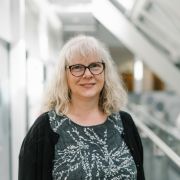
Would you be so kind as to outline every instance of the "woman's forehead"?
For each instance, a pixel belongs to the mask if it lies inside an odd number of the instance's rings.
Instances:
[[[80,63],[84,63],[93,62],[100,61],[100,59],[101,59],[99,54],[97,53],[91,53],[85,54],[78,53],[74,54],[68,57],[70,58],[66,59],[69,61],[67,62],[71,64]]]

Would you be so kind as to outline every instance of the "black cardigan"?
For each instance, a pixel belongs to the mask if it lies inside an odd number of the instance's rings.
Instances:
[[[19,156],[19,171],[18,180],[52,180],[52,173],[54,154],[54,149],[55,145],[58,141],[59,135],[54,132],[53,131],[50,126],[48,113],[47,112],[38,117],[38,118],[30,129],[25,138],[22,144]],[[124,132],[122,136],[127,145],[128,146],[133,157],[137,168],[137,180],[145,180],[143,166],[143,150],[141,141],[136,127],[131,117],[128,113],[121,111],[120,113],[122,120],[124,128]]]

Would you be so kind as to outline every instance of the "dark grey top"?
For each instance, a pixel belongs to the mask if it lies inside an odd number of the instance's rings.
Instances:
[[[53,131],[59,134],[59,138],[57,143],[55,146],[55,155],[53,169],[53,180],[95,180],[135,180],[137,175],[137,171],[135,163],[133,159],[127,146],[121,136],[123,131],[123,127],[121,119],[119,113],[114,113],[109,116],[103,124],[92,126],[81,126],[75,123],[71,120],[64,114],[57,115],[54,110],[49,112],[50,124]]]

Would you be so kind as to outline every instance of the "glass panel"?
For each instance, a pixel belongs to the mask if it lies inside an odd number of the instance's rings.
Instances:
[[[142,139],[144,150],[144,168],[145,172],[146,180],[179,180],[180,176],[180,170],[175,163],[172,162],[156,145],[152,143],[152,141],[148,138],[143,137]]]
[[[35,119],[39,116],[40,104],[43,92],[44,80],[44,68],[43,63],[40,59],[36,58],[28,57],[27,62],[27,82],[28,106],[27,110],[28,114],[28,128],[32,125]]]
[[[179,121],[178,117],[180,112],[180,96],[171,92],[147,92],[149,93],[138,95],[138,96],[131,94],[130,97],[131,103],[128,104],[128,107],[138,119],[145,123],[150,130],[159,138],[173,151],[180,157],[180,140]],[[174,163],[163,151],[166,149],[161,149],[156,146],[146,135],[142,133],[142,139],[144,150],[144,165],[146,180],[178,180],[180,179],[180,169],[176,163],[176,160]]]
[[[4,42],[0,40],[0,179],[5,180],[9,180],[10,178],[10,134],[9,115],[9,91],[8,84],[9,86],[8,65],[8,51],[7,44]]]

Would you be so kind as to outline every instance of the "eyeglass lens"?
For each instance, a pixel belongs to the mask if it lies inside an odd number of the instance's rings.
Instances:
[[[100,62],[96,62],[98,63],[91,63],[90,65],[86,66],[81,64],[77,64],[70,66],[69,65],[70,73],[71,71],[72,75],[77,76],[82,76],[85,72],[87,67],[89,69],[92,74],[97,75],[103,72],[104,68],[104,63]]]

